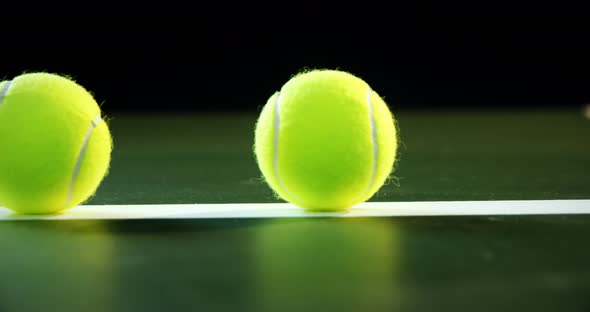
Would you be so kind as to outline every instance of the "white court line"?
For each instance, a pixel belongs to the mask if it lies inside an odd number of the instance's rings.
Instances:
[[[90,219],[94,220],[109,219],[196,219],[219,218],[274,218],[305,217],[379,217],[412,216],[457,216],[480,215],[544,215],[567,214],[590,214],[590,200],[521,200],[519,201],[441,201],[419,202],[368,202],[360,204],[346,212],[332,213],[311,213],[293,205],[280,203],[276,204],[271,203],[215,204],[184,204],[162,205],[87,205],[75,207],[61,214],[55,215],[15,215],[7,209],[0,207],[0,220],[75,220]]]

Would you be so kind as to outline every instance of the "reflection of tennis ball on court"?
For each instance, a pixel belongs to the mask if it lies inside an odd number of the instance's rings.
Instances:
[[[401,267],[403,260],[400,250],[400,232],[395,223],[386,218],[333,218],[329,219],[309,218],[281,218],[266,221],[258,227],[251,238],[253,255],[251,267],[253,271],[251,287],[256,290],[251,299],[256,311],[314,311],[321,307],[321,311],[404,311],[404,300],[407,294],[400,281]]]
[[[21,213],[52,213],[73,207],[85,201],[93,195],[106,174],[109,166],[112,146],[111,136],[107,125],[101,118],[100,108],[90,93],[70,79],[57,75],[45,73],[32,73],[19,76],[10,81],[0,81],[0,205]]]
[[[281,198],[309,210],[344,210],[369,199],[381,188],[393,169],[397,147],[397,137],[394,119],[386,104],[376,92],[364,81],[346,72],[331,70],[316,70],[297,75],[285,84],[280,91],[272,96],[262,110],[255,132],[255,152],[258,164],[268,184]]]

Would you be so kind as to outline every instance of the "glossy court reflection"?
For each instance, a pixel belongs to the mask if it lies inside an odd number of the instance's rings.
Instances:
[[[590,287],[590,252],[587,242],[590,231],[590,215],[578,215],[400,216],[396,217],[225,219],[2,221],[0,229],[0,311],[72,310],[77,311],[179,311],[199,309],[205,311],[554,311],[565,308],[569,311],[588,311]]]
[[[5,282],[0,283],[0,311],[36,311],[42,306],[45,311],[109,311],[113,306],[113,300],[116,296],[113,286],[116,279],[114,270],[116,259],[114,255],[114,242],[116,238],[109,233],[106,223],[99,221],[71,222],[5,222],[0,228],[0,277]]]
[[[399,265],[399,235],[397,227],[386,219],[370,218],[340,219],[319,218],[315,219],[274,219],[261,224],[255,234],[257,239],[254,244],[256,263],[256,283],[254,283],[257,308],[261,311],[336,311],[340,310],[361,311],[370,311],[374,309],[390,309],[402,306],[402,299],[398,283]]]

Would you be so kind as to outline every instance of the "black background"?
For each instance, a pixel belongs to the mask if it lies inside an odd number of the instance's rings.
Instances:
[[[276,14],[241,14],[239,7],[230,14],[164,15],[77,16],[72,19],[47,17],[37,24],[29,23],[27,27],[8,27],[2,36],[3,47],[0,51],[0,76],[8,78],[25,72],[46,71],[69,75],[93,92],[106,111],[221,110],[258,110],[268,97],[293,75],[306,68],[329,68],[349,71],[364,79],[397,109],[430,109],[520,107],[580,107],[590,101],[590,34],[585,16],[513,15],[395,15],[375,9],[369,14],[363,11],[355,15],[321,14],[282,15],[280,8],[272,8]]]

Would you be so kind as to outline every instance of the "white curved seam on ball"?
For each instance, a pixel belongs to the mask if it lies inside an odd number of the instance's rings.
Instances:
[[[371,132],[371,136],[373,148],[373,163],[370,180],[365,190],[361,194],[355,201],[356,202],[366,196],[370,191],[375,181],[377,165],[378,161],[378,151],[379,153],[376,129],[375,115],[372,100],[372,93],[373,93],[372,89],[368,89],[366,99],[369,112],[369,116]]]
[[[281,94],[280,91],[275,101],[274,124],[273,122],[274,127],[273,148],[273,164],[275,177],[279,186],[284,192],[288,194],[288,196],[295,200],[299,201],[296,196],[295,196],[289,192],[282,182],[279,173],[278,165],[279,153],[278,151],[279,147],[279,142],[280,120],[280,102]]]
[[[7,81],[6,83],[0,91],[0,106],[3,103],[5,95],[7,94],[9,89],[12,84],[12,81]]]
[[[90,122],[90,125],[85,137],[81,148],[76,161],[72,176],[70,182],[68,191],[65,206],[69,205],[72,199],[73,193],[73,189],[78,175],[81,168],[81,165],[89,143],[91,135],[92,135],[93,131],[98,125],[102,120],[99,114],[95,119]]]

